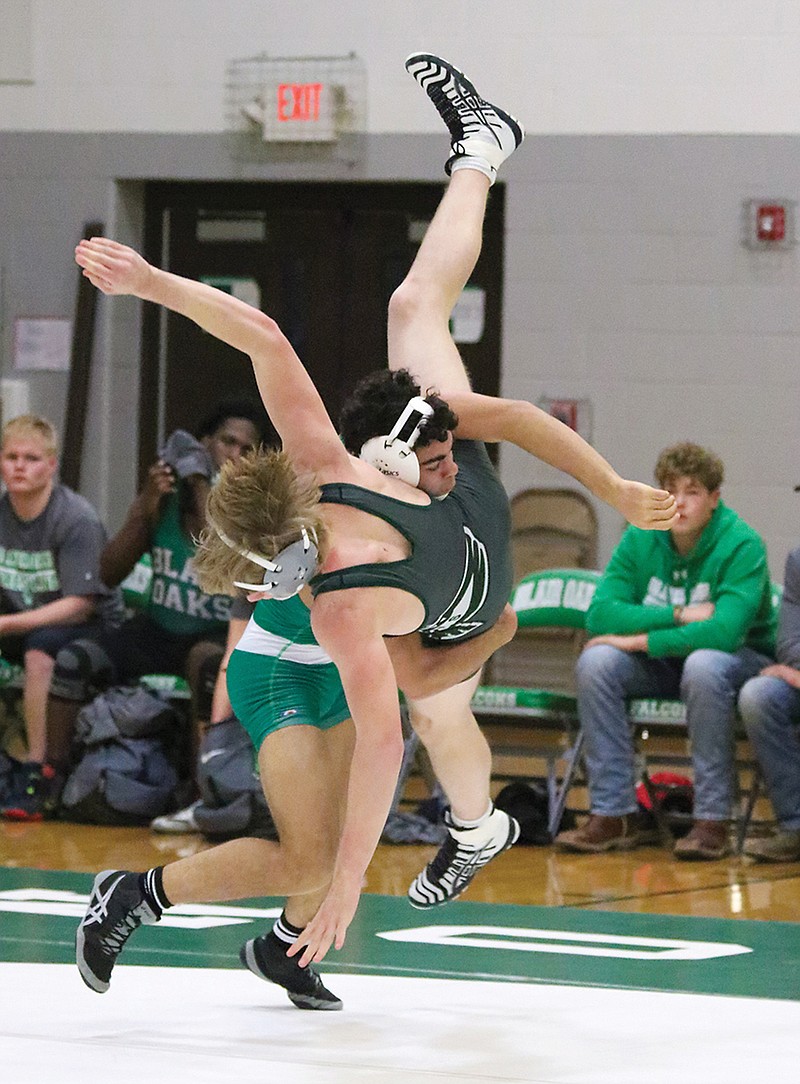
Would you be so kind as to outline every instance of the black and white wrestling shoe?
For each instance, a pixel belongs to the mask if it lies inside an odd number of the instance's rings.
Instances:
[[[452,154],[444,166],[448,175],[456,168],[478,168],[494,182],[499,166],[523,141],[524,131],[520,123],[505,111],[483,99],[463,73],[444,59],[429,53],[414,53],[405,60],[405,67],[426,92],[450,131]]]
[[[457,827],[453,822],[449,810],[444,813],[449,835],[434,858],[410,885],[408,892],[409,902],[417,909],[426,909],[441,905],[455,899],[465,891],[477,873],[498,855],[512,846],[519,837],[519,823],[503,811],[493,807],[483,823],[474,827]]]

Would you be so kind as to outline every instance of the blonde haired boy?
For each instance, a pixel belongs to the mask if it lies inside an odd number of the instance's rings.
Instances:
[[[53,770],[44,764],[47,698],[57,650],[80,633],[114,620],[119,600],[100,581],[99,558],[106,532],[90,502],[56,481],[58,441],[54,426],[45,418],[27,413],[7,421],[0,435],[0,476],[6,490],[0,498],[0,653],[4,659],[24,666],[23,710],[28,748],[26,762],[4,760],[0,772],[0,812],[8,819],[41,820],[51,809],[59,787]]]

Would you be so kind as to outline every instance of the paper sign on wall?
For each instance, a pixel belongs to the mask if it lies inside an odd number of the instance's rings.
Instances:
[[[248,277],[222,276],[201,276],[200,281],[216,288],[258,309],[261,307],[261,294],[259,284],[255,279]]]
[[[64,318],[44,317],[19,317],[14,321],[14,368],[18,370],[44,370],[69,371],[70,365],[72,330],[72,320]]]
[[[456,343],[479,343],[483,336],[485,321],[486,293],[483,288],[474,286],[466,286],[457,300],[452,312],[450,320],[450,326],[452,337]]]

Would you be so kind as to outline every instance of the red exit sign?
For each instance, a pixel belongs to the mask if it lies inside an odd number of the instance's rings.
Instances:
[[[264,140],[280,142],[332,142],[336,140],[336,87],[324,80],[298,80],[276,79],[272,84],[265,87],[264,106],[262,118]]]
[[[321,98],[324,87],[321,82],[313,83],[284,83],[278,84],[276,93],[277,103],[277,119],[279,123],[296,122],[317,122],[320,118],[320,106]]]

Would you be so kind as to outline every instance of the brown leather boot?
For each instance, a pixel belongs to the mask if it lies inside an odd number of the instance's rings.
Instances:
[[[643,825],[640,815],[632,814],[616,817],[592,814],[587,822],[581,827],[560,833],[554,840],[555,845],[562,850],[580,853],[601,853],[613,850],[629,850],[648,843],[657,843],[659,839],[658,831],[648,826]]]
[[[685,860],[713,860],[723,858],[731,852],[728,821],[696,820],[688,834],[676,842],[674,848],[675,857]]]

